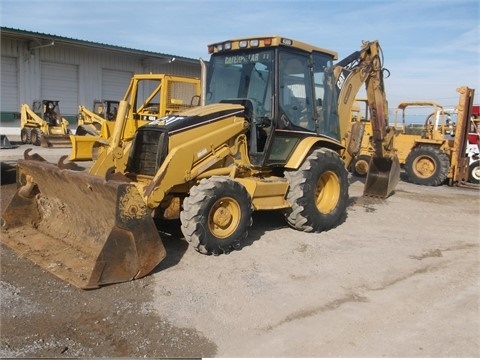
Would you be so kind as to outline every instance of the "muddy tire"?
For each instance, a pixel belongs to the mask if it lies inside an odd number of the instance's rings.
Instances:
[[[42,131],[38,128],[34,128],[31,132],[31,143],[34,145],[39,146],[41,145],[41,141]]]
[[[248,230],[252,224],[252,206],[250,196],[244,186],[232,179],[220,176],[214,176],[207,179],[202,179],[199,184],[191,188],[190,195],[183,201],[183,209],[180,215],[182,232],[188,242],[200,253],[217,255],[230,252],[241,247],[248,234]]]
[[[444,183],[447,178],[450,164],[448,156],[437,147],[427,146],[423,146],[413,149],[407,157],[405,164],[405,171],[409,181],[415,184],[429,186],[438,186]]]
[[[469,165],[469,170],[468,179],[470,183],[476,184],[480,184],[480,160],[476,160],[476,161]]]
[[[24,144],[30,144],[31,142],[31,129],[27,128],[23,128],[22,127],[20,136],[21,138],[21,142]]]
[[[367,173],[368,173],[370,161],[371,157],[368,155],[358,155],[354,160],[354,161],[351,166],[351,172],[355,175],[361,177],[366,177]]]
[[[342,161],[337,153],[328,149],[318,149],[311,154],[297,171],[286,172],[286,176],[290,183],[290,187],[287,198],[292,205],[291,209],[286,214],[286,219],[289,225],[298,230],[308,232],[319,232],[328,230],[337,226],[345,218],[348,199],[348,183],[347,172]]]

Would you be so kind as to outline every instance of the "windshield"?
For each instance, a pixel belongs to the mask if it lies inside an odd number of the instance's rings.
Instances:
[[[232,54],[217,54],[213,56],[210,61],[208,74],[209,78],[207,83],[206,104],[218,103],[224,101],[233,101],[241,102],[246,100],[250,100],[254,117],[271,117],[272,111],[272,84],[274,64],[274,50],[256,50]]]

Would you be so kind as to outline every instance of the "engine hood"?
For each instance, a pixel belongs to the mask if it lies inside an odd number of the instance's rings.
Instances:
[[[150,128],[154,127],[156,128],[160,127],[171,133],[208,123],[218,121],[230,116],[237,115],[243,117],[245,109],[242,105],[225,103],[221,103],[217,104],[212,104],[204,106],[195,107],[177,114],[169,115],[163,117],[150,122],[140,128]]]

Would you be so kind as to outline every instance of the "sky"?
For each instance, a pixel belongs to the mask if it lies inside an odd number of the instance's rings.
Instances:
[[[207,45],[232,38],[260,35],[279,35],[337,51],[340,59],[359,49],[363,40],[378,40],[384,53],[384,67],[389,70],[391,76],[384,81],[390,109],[401,101],[432,100],[450,108],[457,104],[459,95],[456,90],[459,86],[468,86],[477,90],[480,99],[480,0],[260,0],[80,0],[0,0],[0,26],[149,51],[197,59],[208,59]]]

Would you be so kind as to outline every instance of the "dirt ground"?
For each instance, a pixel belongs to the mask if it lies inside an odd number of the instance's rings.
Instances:
[[[78,289],[66,283],[1,245],[0,318],[0,357],[121,357],[140,358],[193,357],[480,357],[480,224],[480,193],[478,189],[454,187],[421,187],[401,181],[394,195],[385,200],[362,198],[363,179],[351,177],[350,201],[346,220],[335,229],[319,234],[302,233],[287,227],[282,214],[275,212],[255,213],[248,244],[239,251],[217,257],[200,255],[183,241],[177,221],[165,224],[159,229],[167,250],[167,258],[148,276],[139,280],[88,291]],[[1,206],[3,211],[15,190],[15,162],[26,148],[23,144],[15,149],[0,149],[2,165]],[[62,149],[36,149],[49,160],[59,159]]]

